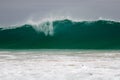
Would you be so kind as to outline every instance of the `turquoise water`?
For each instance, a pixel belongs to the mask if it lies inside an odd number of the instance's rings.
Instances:
[[[38,25],[26,24],[18,26],[17,26],[14,28],[10,28],[4,29],[2,26],[0,29],[0,48],[3,49],[120,49],[120,24],[119,22],[104,20],[90,21],[86,21],[76,22],[71,20],[65,19],[63,20],[59,20],[53,21],[51,22],[47,21],[43,23]]]

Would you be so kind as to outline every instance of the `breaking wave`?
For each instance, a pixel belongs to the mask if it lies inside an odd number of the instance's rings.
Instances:
[[[87,21],[75,21],[67,19],[62,19],[64,20],[45,21],[38,24],[26,24],[17,26],[5,27],[1,27],[0,30],[0,48],[3,49],[42,49],[120,49],[120,23],[115,21],[105,20]]]

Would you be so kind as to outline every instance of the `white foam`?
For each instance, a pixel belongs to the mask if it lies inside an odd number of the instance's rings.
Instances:
[[[37,52],[37,54],[33,51],[32,53],[26,52],[26,54],[19,54],[22,52],[14,52],[8,55],[13,55],[17,58],[13,59],[8,58],[6,59],[0,59],[0,80],[119,80],[120,78],[120,55],[119,53],[105,53],[104,55],[104,52],[100,53],[101,52],[97,53],[97,52],[93,54],[92,53],[82,54],[74,54],[74,51],[72,51],[73,53],[72,55],[71,53],[66,55],[64,52],[65,51],[61,51],[62,54],[58,53],[60,52],[49,51],[46,53],[41,54],[41,52]],[[49,54],[49,52],[55,53],[53,54]],[[109,57],[103,57],[107,55],[108,54]],[[4,54],[0,54],[1,55],[3,55]],[[44,52],[43,50],[42,52]],[[4,55],[5,56],[5,53]],[[112,55],[109,55],[110,54]]]
[[[53,23],[52,22],[48,20],[44,21],[44,20],[39,22],[35,22],[31,20],[30,19],[27,23],[32,25],[34,29],[38,32],[44,32],[46,36],[49,35],[53,35],[54,34],[53,27]]]

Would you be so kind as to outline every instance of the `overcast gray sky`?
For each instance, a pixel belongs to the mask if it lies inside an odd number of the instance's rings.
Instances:
[[[17,23],[22,22],[32,17],[35,19],[42,18],[46,17],[52,14],[54,17],[54,15],[59,16],[70,16],[74,18],[81,19],[98,19],[100,17],[111,19],[118,20],[120,21],[120,0],[0,0],[0,24],[2,25],[13,24]]]

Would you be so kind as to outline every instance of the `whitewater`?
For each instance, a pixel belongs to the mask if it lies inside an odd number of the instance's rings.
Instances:
[[[112,50],[105,50],[101,51],[97,50],[47,50],[43,49],[43,50],[2,50],[0,52],[0,80],[120,80],[120,51]]]

